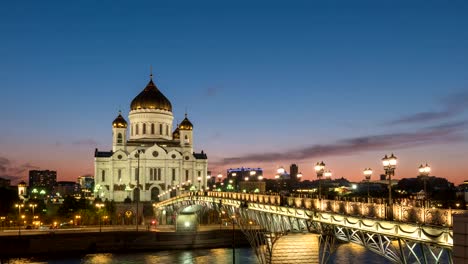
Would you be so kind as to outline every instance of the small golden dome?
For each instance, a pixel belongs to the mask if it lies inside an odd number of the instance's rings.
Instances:
[[[174,140],[176,139],[180,139],[179,125],[178,124],[172,135]]]
[[[143,91],[135,97],[131,103],[131,110],[148,109],[155,109],[168,111],[172,111],[172,106],[170,102],[159,90],[154,83],[151,78],[149,82]]]
[[[185,114],[185,118],[184,119],[180,124],[179,126],[180,130],[193,130],[193,125],[189,120],[187,117],[187,114]]]
[[[126,121],[122,116],[119,110],[119,115],[117,117],[113,122],[112,124],[114,128],[127,128],[127,123]]]

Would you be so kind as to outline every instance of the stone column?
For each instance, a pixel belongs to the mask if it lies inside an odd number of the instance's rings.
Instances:
[[[455,264],[461,264],[468,263],[468,214],[457,214],[453,216],[453,260]]]

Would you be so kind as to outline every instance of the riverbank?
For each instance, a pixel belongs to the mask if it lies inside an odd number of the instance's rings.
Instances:
[[[59,256],[79,255],[92,253],[107,252],[129,252],[192,249],[232,247],[233,231],[234,233],[236,247],[241,247],[250,246],[243,233],[239,229],[233,230],[206,230],[200,229],[203,231],[192,232],[154,231],[155,230],[139,231],[117,231],[93,232],[83,230],[79,232],[55,232],[51,231],[38,234],[23,234],[20,236],[0,236],[0,255],[2,259],[6,258],[32,256],[50,255]]]

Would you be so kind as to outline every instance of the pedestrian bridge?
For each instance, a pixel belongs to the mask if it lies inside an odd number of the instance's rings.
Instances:
[[[313,233],[318,234],[319,240],[319,263],[326,263],[340,241],[349,242],[359,244],[395,263],[453,263],[452,256],[453,241],[452,214],[462,214],[463,210],[424,208],[394,204],[392,209],[393,221],[385,220],[389,208],[384,204],[353,202],[349,201],[323,200],[300,197],[284,197],[277,195],[270,195],[224,192],[201,192],[185,194],[154,204],[156,211],[164,210],[169,213],[175,213],[195,205],[200,208],[216,210],[220,213],[227,213],[243,231],[256,251],[260,263],[276,263],[274,256],[275,244],[287,235],[301,233]],[[198,211],[203,214],[203,209]]]

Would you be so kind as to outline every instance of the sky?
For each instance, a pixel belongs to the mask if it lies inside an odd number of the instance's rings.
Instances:
[[[394,153],[398,159],[395,179],[416,177],[418,165],[428,162],[434,174],[458,185],[468,178],[468,1],[149,1],[1,1],[0,6],[0,109],[2,116],[0,135],[0,177],[12,178],[13,183],[26,179],[30,169],[57,170],[58,180],[74,181],[78,176],[94,173],[94,149],[111,150],[112,122],[120,109],[127,120],[130,102],[148,83],[151,66],[158,87],[172,103],[174,120],[182,121],[186,110],[194,126],[194,149],[208,153],[209,170],[214,174],[223,173],[229,168],[262,167],[267,178],[273,178],[276,168],[296,163],[306,179],[315,180],[314,163],[323,160],[334,176],[360,182],[363,178],[363,169],[369,167],[374,170],[373,180],[384,171],[380,162],[384,155]]]

